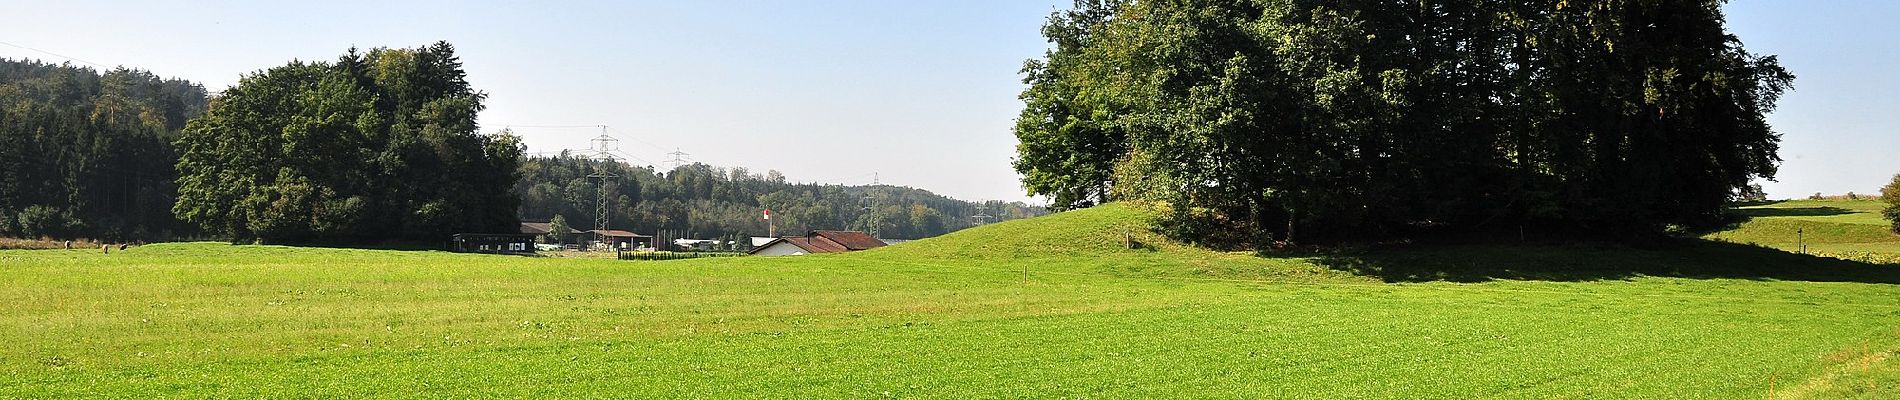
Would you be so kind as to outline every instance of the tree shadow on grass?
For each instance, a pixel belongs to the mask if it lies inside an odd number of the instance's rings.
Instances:
[[[1760,208],[1731,208],[1721,221],[1706,226],[1686,227],[1683,233],[1693,236],[1703,236],[1719,232],[1728,231],[1738,229],[1747,222],[1757,217],[1806,217],[1843,215],[1855,213],[1855,211],[1837,207],[1827,206],[1814,207]]]
[[[1423,245],[1398,248],[1373,249],[1320,257],[1319,263],[1335,270],[1376,277],[1388,282],[1482,282],[1496,280],[1531,280],[1564,282],[1622,280],[1643,276],[1703,279],[1732,279],[1900,284],[1900,265],[1877,264],[1791,253],[1766,247],[1702,240],[1683,239],[1658,246],[1641,248],[1615,244],[1511,245]]]
[[[1788,217],[1844,215],[1854,213],[1854,211],[1842,208],[1829,206],[1821,206],[1818,207],[1759,208],[1744,208],[1733,210],[1738,215],[1751,218],[1756,217]]]

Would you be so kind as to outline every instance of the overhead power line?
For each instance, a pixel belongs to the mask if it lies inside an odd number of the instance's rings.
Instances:
[[[875,173],[865,173],[856,175],[841,177],[822,179],[811,180],[810,182],[817,183],[840,183],[859,182],[862,178],[875,176]]]
[[[4,45],[50,55],[85,64],[101,68],[112,68],[106,65],[85,60],[48,51],[16,44],[0,41],[0,45]]]
[[[603,129],[603,134],[610,133],[601,125],[570,125],[554,124],[534,125],[512,124],[504,124],[504,129],[522,128],[533,129]],[[621,140],[629,140],[665,153],[668,149],[652,142],[641,139],[636,136],[628,135],[628,137]],[[642,159],[641,161],[650,165],[656,165],[656,163]],[[640,157],[632,157],[638,159]]]
[[[667,150],[665,148],[653,143],[645,141],[636,137],[630,136],[630,139],[634,141],[642,144],[657,150],[663,151]]]
[[[654,164],[650,161],[645,159],[617,149],[613,152],[619,155],[630,159],[639,161],[650,166]]]
[[[508,124],[503,127],[506,128],[521,128],[544,129],[558,129],[581,128],[601,128],[603,125],[522,125]]]

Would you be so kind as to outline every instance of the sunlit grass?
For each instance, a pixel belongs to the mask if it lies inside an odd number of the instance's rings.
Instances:
[[[1882,268],[1737,246],[1636,249],[1609,247],[1475,247],[1414,250],[1352,259],[1268,258],[1179,247],[1142,232],[1137,209],[1110,205],[851,254],[648,262],[190,243],[157,245],[106,255],[85,251],[0,251],[0,370],[0,397],[789,397],[1023,397],[1552,398],[1757,398],[1775,396],[1884,398],[1895,393],[1893,360],[1867,356],[1900,349],[1900,289]],[[1582,273],[1546,275],[1554,267],[1597,266]],[[1733,264],[1734,274],[1708,273]]]

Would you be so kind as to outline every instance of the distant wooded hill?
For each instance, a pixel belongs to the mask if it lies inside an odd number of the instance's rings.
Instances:
[[[193,82],[160,78],[148,71],[121,68],[103,72],[67,64],[0,59],[0,236],[137,240],[165,240],[199,235],[232,236],[231,232],[205,231],[174,216],[179,197],[180,136],[188,121],[204,116],[210,106],[205,88]],[[650,234],[664,232],[673,237],[720,238],[766,235],[767,227],[760,213],[769,207],[780,234],[793,234],[815,229],[875,230],[884,238],[909,239],[934,236],[986,222],[1024,218],[1046,213],[1041,207],[994,201],[981,204],[953,199],[919,189],[887,185],[849,186],[791,182],[775,171],[758,174],[742,168],[725,169],[696,163],[662,173],[651,168],[595,162],[579,156],[526,158],[519,165],[520,178],[512,190],[521,200],[518,217],[527,221],[545,221],[559,215],[574,229],[593,229],[598,182],[586,178],[600,166],[619,177],[608,182],[612,228]],[[286,216],[307,215],[336,207],[297,207],[289,201],[256,201],[266,211],[284,208]],[[233,196],[275,192],[220,184],[205,187],[242,191]],[[352,238],[319,232],[303,240],[334,240]],[[229,140],[237,136],[208,131],[201,140]],[[294,63],[282,68],[325,69],[332,65]],[[279,118],[301,112],[294,108],[273,108]],[[253,218],[268,212],[245,212],[236,217]],[[410,212],[399,207],[380,207],[386,212]],[[263,127],[256,132],[286,131],[280,127]],[[347,65],[354,53],[341,58]],[[206,160],[220,160],[209,152]],[[372,218],[389,224],[390,218]]]
[[[665,230],[677,237],[713,238],[766,235],[767,226],[760,213],[769,208],[780,235],[818,229],[876,230],[883,238],[912,239],[940,235],[984,222],[976,215],[990,215],[989,222],[1030,217],[1046,213],[1042,208],[1015,202],[994,201],[979,203],[957,200],[919,189],[888,185],[850,186],[791,182],[775,170],[759,174],[744,168],[722,168],[701,164],[686,165],[663,173],[652,168],[602,162],[566,154],[552,157],[531,157],[522,162],[520,179],[515,190],[522,200],[520,214],[524,221],[546,221],[558,215],[576,229],[593,229],[598,181],[587,177],[601,167],[619,177],[608,181],[611,227],[649,234]]]
[[[177,156],[172,143],[187,121],[203,113],[207,106],[207,92],[199,84],[177,79],[164,79],[144,70],[119,68],[103,72],[90,68],[28,60],[0,59],[0,236],[88,237],[115,240],[147,239],[169,237],[195,230],[174,218],[170,210],[177,196],[174,166]]]

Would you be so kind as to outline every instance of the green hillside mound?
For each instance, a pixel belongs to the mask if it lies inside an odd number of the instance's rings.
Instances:
[[[1801,200],[1746,207],[1737,210],[1748,219],[1729,229],[1708,234],[1704,238],[1718,241],[1763,246],[1793,252],[1805,251],[1810,254],[1879,263],[1900,263],[1900,237],[1889,230],[1889,224],[1879,213],[1884,206],[1881,202],[1869,200]]]
[[[1719,232],[1706,236],[1709,238],[1741,243],[1775,244],[1792,243],[1803,241],[1810,243],[1870,243],[1900,241],[1900,237],[1890,232],[1886,226],[1857,223],[1826,222],[1807,219],[1774,217],[1776,218],[1755,218],[1742,223],[1734,229]]]
[[[927,258],[998,259],[1057,257],[1087,257],[1126,253],[1131,250],[1152,251],[1163,248],[1173,251],[1185,250],[1148,231],[1149,211],[1137,206],[1123,203],[1112,203],[1095,207],[1061,212],[1035,218],[1015,220],[975,227],[936,237],[910,242],[878,250],[889,255]],[[1130,249],[1124,235],[1132,236],[1138,248]]]
[[[981,265],[1002,269],[1029,267],[1033,270],[1139,277],[1176,277],[1222,279],[1363,282],[1378,280],[1389,282],[1479,282],[1501,280],[1575,281],[1620,280],[1642,277],[1668,277],[1900,283],[1893,269],[1867,257],[1842,257],[1853,261],[1794,254],[1755,238],[1770,238],[1804,228],[1811,249],[1817,246],[1896,246],[1891,254],[1900,254],[1900,240],[1879,225],[1838,221],[1864,217],[1867,204],[1848,204],[1815,212],[1802,205],[1771,211],[1792,216],[1764,213],[1732,230],[1709,235],[1708,239],[1644,245],[1598,243],[1419,245],[1337,251],[1322,256],[1273,257],[1244,252],[1219,252],[1171,241],[1148,230],[1154,211],[1137,204],[1113,203],[1095,207],[972,228],[942,236],[838,257],[894,263]]]
[[[842,257],[890,262],[979,264],[999,268],[1029,268],[1036,271],[1146,277],[1172,277],[1253,280],[1331,281],[1367,279],[1326,267],[1313,258],[1267,258],[1244,252],[1220,252],[1174,242],[1148,230],[1154,211],[1135,204],[1112,203],[1093,207],[975,227],[944,235],[847,255]]]

